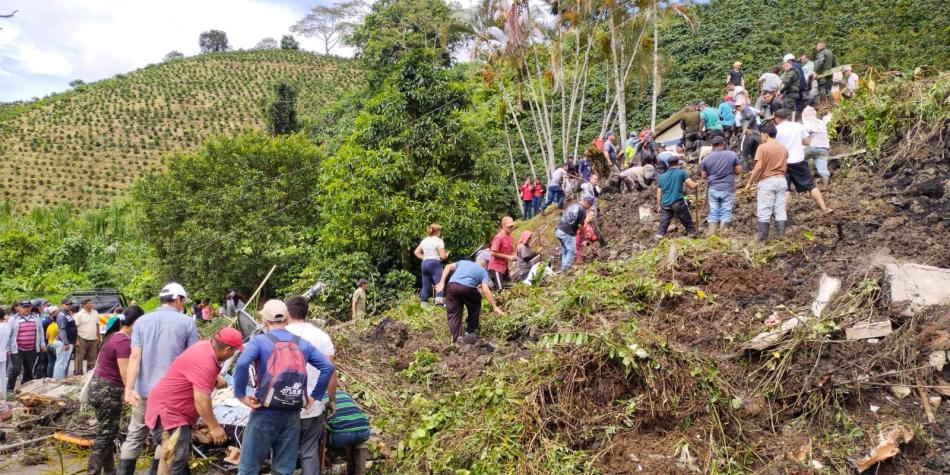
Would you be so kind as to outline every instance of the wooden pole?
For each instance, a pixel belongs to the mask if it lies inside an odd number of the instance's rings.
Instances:
[[[245,305],[245,307],[253,301],[258,295],[275,270],[277,265],[273,265],[272,267],[263,280],[259,285],[252,295],[248,300],[248,301]]]

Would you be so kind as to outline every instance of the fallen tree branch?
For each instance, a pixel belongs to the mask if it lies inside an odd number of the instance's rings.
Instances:
[[[53,437],[52,435],[42,437],[6,445],[0,447],[0,454],[8,453],[36,443],[44,441]]]

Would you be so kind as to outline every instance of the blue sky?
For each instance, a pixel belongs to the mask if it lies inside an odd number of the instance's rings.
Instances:
[[[225,30],[233,48],[251,48],[261,39],[269,36],[277,38],[289,32],[288,28],[314,5],[324,0],[5,0],[0,5],[0,13],[19,10],[14,18],[0,21],[0,101],[24,100],[67,89],[70,80],[79,79],[90,82],[158,62],[170,51],[175,50],[191,55],[198,53],[198,37],[201,32],[212,28]],[[320,43],[316,40],[299,38],[305,49],[321,50]]]

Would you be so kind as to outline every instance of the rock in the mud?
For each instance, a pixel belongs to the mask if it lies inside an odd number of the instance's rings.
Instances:
[[[820,316],[823,310],[831,300],[840,287],[841,285],[841,280],[827,275],[823,273],[820,279],[818,293],[816,298],[811,307],[812,312],[816,317]]]
[[[950,304],[950,270],[911,263],[890,263],[885,266],[885,273],[887,282],[890,288],[890,296],[892,303],[899,304],[906,303],[908,304],[902,314],[906,316],[912,316],[927,306]]]
[[[404,323],[395,320],[389,317],[387,317],[366,331],[362,338],[366,341],[383,344],[389,347],[402,347],[408,339],[409,335],[408,328]]]
[[[900,445],[911,441],[913,437],[911,430],[901,425],[895,425],[881,432],[878,437],[878,444],[864,457],[856,462],[856,467],[859,472],[863,472],[877,463],[892,457],[900,452]]]
[[[846,338],[849,340],[859,340],[884,337],[892,333],[892,324],[890,320],[886,320],[875,322],[862,322],[845,329]]]

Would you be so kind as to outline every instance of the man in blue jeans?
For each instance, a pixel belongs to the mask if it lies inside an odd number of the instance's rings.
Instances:
[[[567,180],[569,163],[564,163],[561,168],[555,169],[552,173],[547,186],[547,197],[542,207],[542,212],[546,210],[549,205],[556,202],[559,210],[563,207],[564,195],[563,183]]]
[[[576,237],[579,227],[585,223],[587,212],[594,204],[596,200],[595,196],[585,193],[580,201],[569,206],[563,213],[556,227],[555,235],[560,243],[561,253],[561,263],[560,272],[564,271],[570,267],[576,255]]]
[[[309,409],[317,401],[322,400],[334,371],[334,367],[321,352],[305,340],[287,331],[289,312],[286,305],[281,300],[271,300],[265,303],[260,313],[267,334],[255,336],[248,342],[235,367],[234,380],[234,396],[253,410],[242,438],[242,448],[238,471],[239,475],[257,475],[267,455],[272,450],[271,468],[273,473],[279,475],[290,475],[294,472],[298,455],[301,420],[301,409]],[[319,377],[311,394],[306,394],[307,362],[319,371]],[[258,385],[253,395],[247,395],[250,364],[256,364]],[[275,367],[283,368],[279,374],[269,373]]]
[[[701,163],[701,176],[707,180],[709,210],[707,235],[712,236],[718,231],[725,232],[732,219],[732,211],[735,199],[735,177],[743,171],[737,155],[732,151],[724,149],[725,141],[722,136],[715,136],[712,140],[713,152],[704,157]]]

